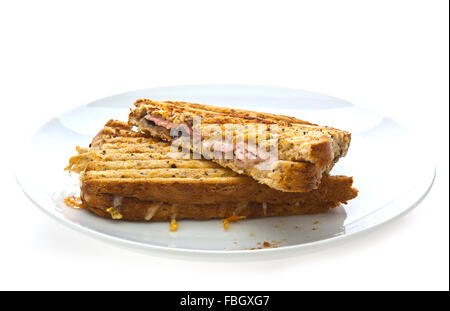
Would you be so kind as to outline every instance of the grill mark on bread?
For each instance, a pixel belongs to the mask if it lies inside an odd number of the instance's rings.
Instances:
[[[98,178],[115,178],[119,177],[124,178],[194,178],[205,178],[205,172],[208,172],[208,177],[212,178],[217,177],[232,177],[229,171],[225,169],[218,169],[214,173],[214,169],[196,168],[173,169],[155,168],[145,168],[141,169],[124,169],[106,170],[94,171],[90,170],[85,172],[85,179]]]

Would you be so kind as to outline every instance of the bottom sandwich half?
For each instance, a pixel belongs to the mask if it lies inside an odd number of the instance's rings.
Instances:
[[[308,202],[298,202],[271,204],[273,203],[245,202],[236,203],[196,204],[173,204],[160,202],[144,201],[130,197],[120,197],[116,195],[108,194],[91,194],[81,192],[81,199],[83,203],[83,207],[100,216],[109,218],[136,221],[166,221],[186,219],[206,220],[208,219],[237,217],[247,219],[274,216],[283,216],[305,214],[312,214],[323,213],[340,205],[340,202],[322,202],[318,201]]]

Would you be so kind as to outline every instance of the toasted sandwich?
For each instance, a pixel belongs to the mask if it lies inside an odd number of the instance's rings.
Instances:
[[[210,161],[202,159],[194,159],[192,152],[189,159],[174,156],[171,148],[171,144],[135,130],[127,123],[111,120],[104,127],[94,138],[88,148],[77,147],[78,154],[70,159],[67,169],[72,172],[80,173],[81,189],[81,197],[84,207],[98,215],[116,219],[150,221],[182,219],[186,218],[195,219],[226,218],[235,216],[248,218],[302,214],[321,213],[357,197],[357,190],[352,188],[353,178],[344,176],[325,176],[317,189],[307,192],[282,192],[260,183],[248,176],[239,174]]]
[[[319,126],[296,118],[285,116],[182,102],[160,101],[154,101],[146,99],[140,99],[135,102],[135,107],[129,115],[129,124],[138,127],[142,132],[169,142],[175,142],[181,140],[180,132],[187,132],[192,138],[189,148],[195,153],[199,153],[223,167],[228,168],[239,174],[247,175],[258,181],[274,189],[287,192],[305,192],[319,188],[323,176],[327,176],[334,165],[340,158],[346,155],[351,139],[351,133],[328,127]],[[276,151],[276,157],[272,157],[271,149]],[[227,139],[227,134],[231,131],[231,139]],[[241,143],[240,147],[236,146],[239,138]],[[195,144],[196,139],[200,144]]]

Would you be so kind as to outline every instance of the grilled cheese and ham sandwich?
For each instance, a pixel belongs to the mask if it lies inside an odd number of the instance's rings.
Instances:
[[[110,120],[93,139],[89,148],[76,147],[79,154],[71,158],[66,169],[72,172],[80,173],[81,189],[81,198],[84,207],[98,215],[115,219],[149,221],[169,221],[186,218],[195,219],[226,218],[236,215],[248,218],[302,214],[321,213],[357,197],[357,190],[352,188],[353,178],[344,176],[324,176],[317,189],[307,192],[285,192],[274,189],[264,184],[259,183],[249,176],[239,174],[214,162],[202,159],[194,159],[192,152],[189,159],[173,156],[170,143],[135,130],[127,123]]]

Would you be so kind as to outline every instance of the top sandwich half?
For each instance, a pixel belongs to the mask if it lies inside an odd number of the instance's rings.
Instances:
[[[260,182],[278,190],[289,192],[305,192],[318,188],[323,175],[327,175],[337,161],[347,153],[351,138],[351,133],[328,127],[320,126],[292,117],[235,109],[181,102],[161,101],[154,101],[146,99],[140,99],[135,102],[135,107],[129,115],[129,124],[137,127],[143,132],[162,139],[175,142],[183,139],[182,133],[187,133],[191,138],[189,147],[192,151],[201,153],[205,157],[215,162],[221,166],[229,168],[238,173],[248,175]],[[200,144],[195,144],[196,139]]]

